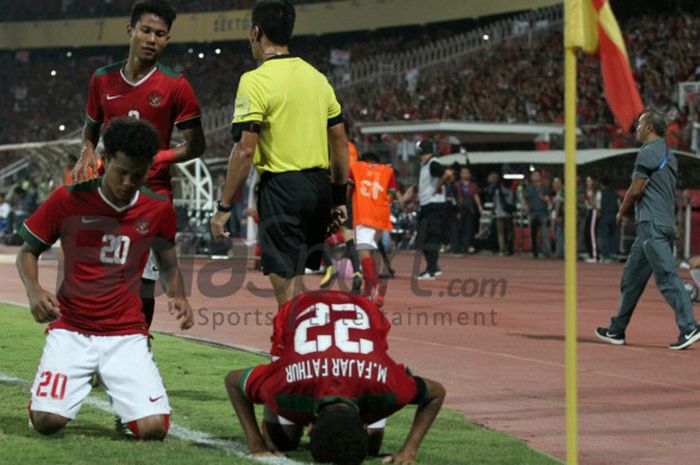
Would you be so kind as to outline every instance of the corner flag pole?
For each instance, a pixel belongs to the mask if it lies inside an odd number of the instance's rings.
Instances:
[[[576,223],[576,204],[577,196],[576,187],[576,88],[577,64],[575,47],[565,46],[565,53],[565,210],[565,329],[566,427],[567,449],[567,465],[578,465],[578,435],[577,426],[578,422],[577,381],[577,294],[576,290],[577,280],[576,274],[577,252]]]

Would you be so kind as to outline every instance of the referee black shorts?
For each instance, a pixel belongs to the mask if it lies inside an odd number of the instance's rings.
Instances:
[[[331,187],[328,169],[314,169],[281,173],[266,172],[261,176],[258,199],[259,225],[259,240],[261,247],[261,262],[263,273],[267,275],[273,273],[286,278],[304,274],[305,268],[315,269],[319,268],[328,226],[330,222],[331,200]]]

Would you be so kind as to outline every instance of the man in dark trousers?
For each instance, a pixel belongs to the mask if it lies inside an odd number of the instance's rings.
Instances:
[[[425,139],[417,144],[417,153],[421,161],[418,189],[418,198],[420,207],[419,218],[419,230],[420,238],[419,242],[427,263],[426,269],[415,278],[421,280],[432,280],[443,273],[438,266],[439,252],[443,226],[443,218],[446,209],[445,184],[453,178],[453,170],[447,169],[434,158],[436,152],[434,141]]]
[[[674,154],[669,150],[664,141],[666,122],[663,113],[647,108],[638,118],[636,133],[637,140],[643,144],[635,162],[632,182],[618,211],[616,220],[619,225],[634,205],[637,236],[633,244],[623,272],[621,287],[622,293],[617,313],[611,320],[608,327],[598,327],[594,333],[602,340],[615,345],[623,345],[625,341],[625,331],[640,297],[652,273],[655,277],[657,287],[674,311],[680,334],[677,341],[668,346],[673,350],[685,349],[700,339],[700,330],[695,319],[691,301],[676,270],[672,249],[676,231],[674,214],[676,185],[678,178],[678,163]]]

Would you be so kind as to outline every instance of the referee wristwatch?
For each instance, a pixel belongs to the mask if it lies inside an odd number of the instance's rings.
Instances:
[[[216,205],[216,209],[218,212],[227,213],[231,212],[234,206],[232,205],[228,206],[228,207],[224,205],[221,201],[222,200],[217,200]]]

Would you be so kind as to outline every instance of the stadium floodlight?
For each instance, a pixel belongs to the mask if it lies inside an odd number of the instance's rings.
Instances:
[[[52,70],[50,73],[51,76],[54,77],[57,75],[57,74],[56,70]]]
[[[518,173],[508,173],[503,175],[503,179],[506,180],[522,180],[526,177],[522,174]]]
[[[188,54],[193,54],[194,52],[195,51],[191,48],[188,49]]]
[[[70,58],[72,57],[72,53],[71,51],[67,51],[66,53],[66,57]]]
[[[221,54],[221,50],[220,48],[216,48],[215,50],[215,54],[217,55]]]
[[[203,52],[201,52],[198,54],[198,58],[200,59],[203,59],[205,56]]]
[[[59,131],[63,132],[63,130],[64,132],[66,128],[65,125],[61,124],[59,127]]]
[[[490,36],[488,34],[484,34],[482,37],[483,40],[486,41],[490,40]]]

